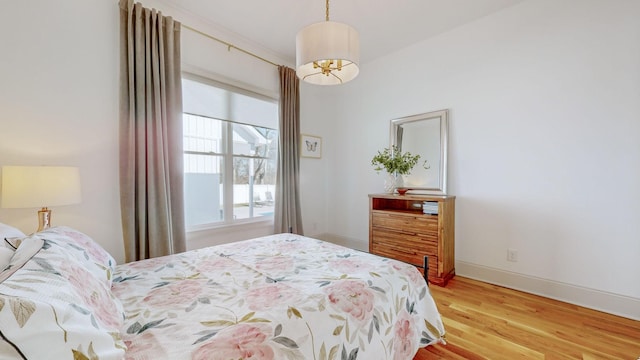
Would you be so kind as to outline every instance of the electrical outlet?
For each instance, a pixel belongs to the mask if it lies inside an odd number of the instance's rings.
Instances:
[[[507,250],[507,261],[513,262],[517,262],[518,260],[518,254],[517,250],[510,248],[508,249]]]

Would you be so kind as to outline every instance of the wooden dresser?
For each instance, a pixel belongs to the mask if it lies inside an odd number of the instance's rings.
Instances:
[[[370,194],[369,199],[369,252],[374,254],[391,258],[413,264],[419,268],[423,274],[424,256],[428,256],[428,281],[444,287],[455,274],[454,262],[455,228],[455,196],[421,195]],[[433,207],[437,206],[437,214],[423,214],[423,205],[425,201],[430,202]]]

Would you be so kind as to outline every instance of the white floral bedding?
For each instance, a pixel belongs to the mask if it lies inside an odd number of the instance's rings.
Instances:
[[[127,359],[384,359],[412,359],[419,348],[443,340],[444,330],[441,319],[423,278],[414,266],[297,235],[280,234],[202,249],[165,257],[118,265],[115,270],[112,291],[122,302],[126,316],[121,335],[127,347]]]

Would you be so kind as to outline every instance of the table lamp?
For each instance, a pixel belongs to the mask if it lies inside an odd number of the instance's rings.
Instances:
[[[79,169],[75,167],[45,166],[2,166],[2,185],[0,207],[5,208],[23,208],[42,207],[38,212],[39,227],[37,231],[41,231],[51,226],[51,210],[47,207],[78,204],[81,200]]]

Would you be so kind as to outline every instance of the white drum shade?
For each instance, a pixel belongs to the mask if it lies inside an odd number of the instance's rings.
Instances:
[[[355,78],[359,72],[359,34],[355,29],[346,24],[328,21],[311,24],[299,31],[296,37],[296,74],[302,81],[318,85],[335,85],[345,83]],[[321,67],[314,66],[314,62],[318,64],[328,60],[334,60],[330,72],[323,74]],[[342,61],[342,69],[337,69],[337,59]]]
[[[2,166],[2,189],[1,208],[20,208],[43,207],[69,205],[80,203],[81,197],[79,169],[75,167],[41,166]]]

